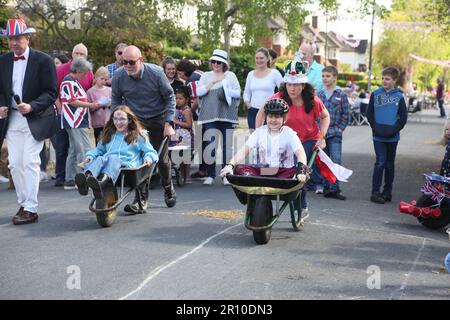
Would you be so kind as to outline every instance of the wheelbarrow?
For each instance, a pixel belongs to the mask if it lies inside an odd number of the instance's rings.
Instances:
[[[292,227],[296,231],[300,231],[308,215],[301,207],[301,199],[300,195],[303,187],[307,181],[301,182],[295,178],[289,179],[269,177],[236,175],[229,174],[226,177],[233,187],[247,196],[247,208],[244,220],[245,227],[253,232],[254,241],[258,244],[267,244],[271,237],[272,228],[279,219],[286,208],[289,207]],[[313,152],[308,165],[310,169],[312,166],[317,150]],[[275,201],[275,212],[273,209],[272,201]]]
[[[149,184],[151,177],[158,163],[154,163],[149,166],[145,164],[135,168],[122,168],[118,178],[114,186],[110,185],[102,190],[103,198],[99,199],[93,198],[89,206],[90,211],[96,214],[96,218],[99,225],[103,227],[110,227],[115,222],[117,215],[117,209],[129,194],[135,190],[140,193],[138,186],[147,181],[149,186]],[[167,142],[167,138],[165,138],[162,143],[158,151],[158,156],[159,156]],[[144,213],[146,212],[142,207],[141,203],[139,201],[140,212]]]

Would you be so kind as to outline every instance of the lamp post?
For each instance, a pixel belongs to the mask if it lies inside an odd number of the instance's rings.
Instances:
[[[368,83],[368,90],[371,91],[371,85],[372,67],[372,63],[373,43],[373,36],[374,28],[375,12],[375,8],[376,4],[375,0],[373,0],[372,7],[373,8],[372,15],[371,34],[370,40],[369,59],[369,64]]]

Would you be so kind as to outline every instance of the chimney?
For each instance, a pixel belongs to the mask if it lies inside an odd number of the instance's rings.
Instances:
[[[313,16],[312,19],[312,28],[314,29],[318,29],[318,16]]]

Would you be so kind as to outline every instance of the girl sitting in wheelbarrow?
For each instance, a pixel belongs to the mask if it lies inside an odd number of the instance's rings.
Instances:
[[[117,107],[106,124],[99,142],[96,148],[86,153],[86,158],[81,164],[84,168],[84,173],[80,173],[75,176],[75,182],[81,195],[87,195],[89,186],[91,188],[96,199],[100,199],[103,197],[102,190],[109,185],[114,185],[120,173],[121,168],[125,167],[130,168],[137,167],[145,163],[149,166],[158,161],[158,155],[149,141],[146,132],[142,127],[136,116],[129,107],[123,105]]]
[[[246,144],[230,161],[220,172],[223,177],[234,172],[235,175],[263,176],[289,179],[295,177],[302,182],[306,181],[309,170],[306,164],[306,155],[300,140],[295,132],[290,128],[283,125],[286,121],[289,108],[288,104],[282,99],[277,98],[267,101],[263,108],[266,116],[266,124],[256,129],[250,136]],[[253,165],[241,165],[237,166],[237,164],[246,158],[250,154]],[[242,204],[246,197],[233,188]],[[297,160],[296,164],[294,154]]]

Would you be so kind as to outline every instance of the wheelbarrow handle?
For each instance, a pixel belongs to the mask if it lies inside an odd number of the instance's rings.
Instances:
[[[308,163],[308,167],[311,169],[314,162],[316,156],[319,150],[319,149],[320,148],[316,147],[313,152]]]

